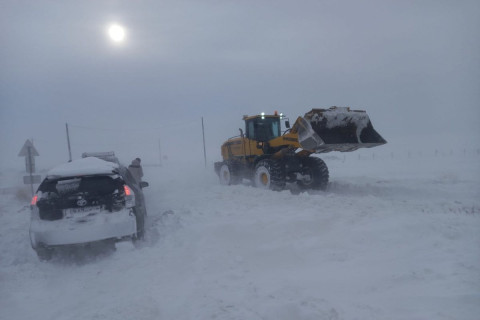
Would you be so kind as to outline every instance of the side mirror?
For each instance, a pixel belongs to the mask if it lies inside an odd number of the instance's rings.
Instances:
[[[141,181],[140,183],[140,187],[143,188],[150,186],[149,185],[149,183],[144,181]]]
[[[290,124],[288,120],[286,121],[285,122],[285,126],[286,128],[290,128]]]

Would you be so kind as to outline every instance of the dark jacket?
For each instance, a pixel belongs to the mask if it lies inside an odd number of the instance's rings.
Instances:
[[[132,175],[139,184],[142,180],[143,174],[143,170],[141,164],[140,166],[140,161],[139,161],[136,159],[134,159],[130,165],[129,164],[128,168]]]

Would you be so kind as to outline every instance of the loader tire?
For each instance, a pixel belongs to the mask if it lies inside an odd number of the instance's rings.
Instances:
[[[254,184],[257,188],[274,190],[277,191],[284,189],[286,184],[285,171],[282,164],[278,161],[270,159],[266,159],[258,162],[255,167],[254,178]]]
[[[327,167],[325,163],[322,159],[314,157],[308,157],[302,160],[302,167],[303,165],[302,175],[310,175],[310,180],[298,180],[297,183],[300,188],[304,190],[308,189],[319,190],[325,190],[327,187],[329,179],[329,172]]]
[[[234,185],[239,183],[240,182],[240,178],[235,172],[233,164],[229,164],[225,163],[221,165],[219,172],[219,176],[220,184],[223,185]]]

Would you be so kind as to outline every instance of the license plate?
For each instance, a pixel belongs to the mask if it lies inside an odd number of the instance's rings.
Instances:
[[[78,216],[82,216],[87,215],[94,212],[98,212],[103,208],[100,206],[93,206],[89,207],[85,207],[73,208],[69,208],[64,210],[64,213],[66,217]]]

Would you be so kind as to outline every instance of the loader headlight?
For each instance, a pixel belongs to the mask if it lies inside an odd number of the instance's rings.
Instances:
[[[265,119],[265,112],[262,112],[261,115],[261,119]]]

